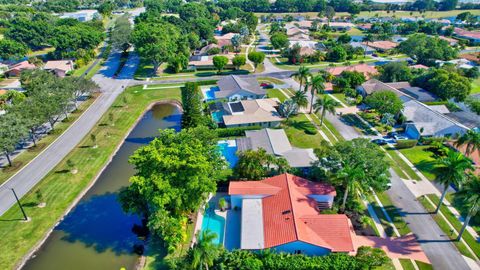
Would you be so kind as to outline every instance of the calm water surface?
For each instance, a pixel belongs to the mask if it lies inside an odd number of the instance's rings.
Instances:
[[[132,270],[138,257],[133,252],[133,245],[142,243],[132,231],[133,226],[142,224],[136,215],[128,215],[123,212],[117,200],[118,191],[128,184],[128,180],[134,173],[134,169],[128,162],[128,158],[136,149],[152,140],[158,133],[159,129],[171,128],[180,129],[180,112],[176,106],[165,104],[155,106],[145,114],[126,139],[117,153],[94,185],[75,207],[54,230],[45,243],[22,269],[29,270],[101,270],[114,269],[118,270],[122,267]]]

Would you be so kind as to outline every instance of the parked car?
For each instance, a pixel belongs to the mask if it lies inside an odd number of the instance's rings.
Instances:
[[[387,133],[387,138],[396,138],[397,135],[398,137],[398,133],[394,131],[390,132]]]
[[[384,145],[388,144],[388,141],[384,139],[380,138],[379,139],[375,139],[371,140],[371,142],[376,144],[379,145]]]

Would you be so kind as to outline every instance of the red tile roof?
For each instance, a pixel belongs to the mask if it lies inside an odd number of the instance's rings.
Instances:
[[[389,50],[394,48],[398,46],[398,43],[386,40],[384,41],[376,41],[370,42],[369,41],[368,46],[376,49],[385,50]],[[366,44],[366,42],[363,43]]]
[[[319,214],[317,208],[317,203],[314,199],[309,197],[309,195],[326,195],[335,196],[336,192],[333,186],[325,183],[319,183],[310,181],[300,177],[289,174],[283,174],[260,181],[252,181],[230,182],[229,195],[257,195],[262,194],[269,195],[262,199],[264,232],[264,247],[269,248],[296,241],[299,241],[326,248],[334,252],[350,252],[354,250],[351,234],[353,233],[348,217],[345,215],[333,214]]]
[[[374,66],[370,66],[366,64],[360,64],[356,65],[348,66],[336,67],[328,68],[327,71],[328,72],[334,76],[338,76],[344,71],[354,71],[359,72],[364,74],[367,80],[370,79],[371,75],[377,75],[378,71]]]

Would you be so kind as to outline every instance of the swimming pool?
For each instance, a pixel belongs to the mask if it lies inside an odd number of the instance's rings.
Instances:
[[[215,94],[215,92],[220,91],[219,87],[215,86],[209,86],[211,87],[206,87],[202,89],[202,91],[204,95],[204,100],[207,101],[215,100],[216,99]]]
[[[223,123],[223,112],[221,111],[215,111],[211,113],[213,120],[217,123]]]
[[[218,142],[218,145],[223,156],[224,156],[226,160],[229,164],[230,168],[234,167],[238,161],[238,157],[236,156],[237,148],[236,141],[234,140],[224,140]]]
[[[225,219],[222,217],[216,214],[215,213],[214,208],[215,210],[215,204],[210,204],[210,207],[207,209],[203,218],[201,230],[203,232],[208,230],[209,231],[216,234],[218,236],[212,241],[214,242],[212,243],[224,245],[224,241]]]

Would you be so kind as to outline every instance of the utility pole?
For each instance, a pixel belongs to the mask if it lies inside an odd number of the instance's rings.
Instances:
[[[15,190],[12,187],[11,189],[15,197],[16,201],[20,208],[24,217],[24,220],[27,221],[28,219],[28,218],[19,200],[17,195],[16,194]]]

